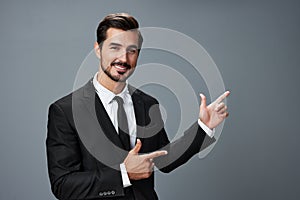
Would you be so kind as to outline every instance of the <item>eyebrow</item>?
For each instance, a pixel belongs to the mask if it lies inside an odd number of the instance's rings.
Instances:
[[[109,46],[123,46],[121,44],[115,43],[110,43]]]
[[[123,46],[121,44],[112,42],[112,43],[109,44],[109,46]],[[128,49],[129,48],[136,48],[137,49],[138,48],[137,45],[130,45],[126,48]]]
[[[138,49],[137,45],[129,45],[127,48],[127,49],[132,48]]]

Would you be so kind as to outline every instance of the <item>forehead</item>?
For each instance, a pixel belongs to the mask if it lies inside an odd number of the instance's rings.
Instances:
[[[138,46],[138,32],[135,30],[130,30],[126,31],[119,29],[113,28],[109,28],[107,31],[105,43],[109,44],[112,43],[117,43],[125,46],[134,45]]]

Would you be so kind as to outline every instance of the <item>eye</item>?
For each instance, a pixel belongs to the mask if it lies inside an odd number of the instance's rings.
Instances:
[[[130,54],[135,54],[137,51],[137,49],[133,48],[130,49],[129,48],[127,52]]]
[[[120,47],[116,46],[111,46],[110,49],[115,50],[120,50]]]

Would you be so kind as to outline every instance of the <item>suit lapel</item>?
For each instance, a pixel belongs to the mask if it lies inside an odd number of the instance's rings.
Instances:
[[[97,100],[98,96],[96,94],[93,84],[91,79],[82,89],[77,92],[73,92],[73,115],[77,130],[80,137],[84,145],[94,157],[106,164],[112,165],[118,162],[123,161],[124,157],[127,155],[127,151],[122,151],[122,144],[109,117],[104,108],[100,100],[101,99]],[[96,110],[96,105],[97,107],[97,113]]]
[[[94,86],[92,84],[88,87],[86,87],[84,94],[86,100],[85,104],[90,112],[95,118],[95,114],[96,114],[96,118],[101,127],[102,130],[108,139],[120,148],[124,148],[116,131],[115,128],[112,123],[99,97],[96,93]]]

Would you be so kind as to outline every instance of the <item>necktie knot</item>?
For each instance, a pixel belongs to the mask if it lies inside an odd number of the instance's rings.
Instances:
[[[122,97],[118,96],[116,96],[112,99],[114,100],[118,103],[118,107],[123,106],[124,101],[123,101]]]

